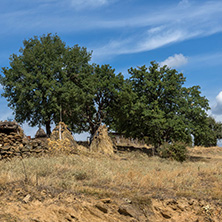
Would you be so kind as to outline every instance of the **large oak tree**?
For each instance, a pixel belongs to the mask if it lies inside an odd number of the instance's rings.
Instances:
[[[2,95],[7,99],[9,103],[8,105],[14,110],[15,118],[18,122],[22,123],[26,121],[32,126],[41,125],[45,125],[47,134],[50,135],[51,132],[50,125],[52,121],[58,121],[63,99],[69,91],[67,80],[76,78],[88,64],[91,58],[91,53],[87,52],[86,48],[80,47],[77,45],[70,47],[66,46],[59,36],[50,34],[32,38],[23,41],[24,46],[20,50],[18,55],[14,54],[10,57],[10,68],[6,67],[2,68],[3,75],[1,77],[0,81],[3,86],[4,93]]]
[[[143,66],[129,69],[130,78],[126,83],[120,94],[119,102],[119,106],[116,110],[115,117],[115,127],[116,131],[120,132],[132,137],[142,139],[146,138],[147,142],[151,143],[157,148],[164,142],[183,141],[187,143],[191,143],[191,135],[194,135],[195,139],[201,132],[201,128],[203,129],[207,124],[207,114],[206,112],[209,108],[208,101],[203,95],[202,97],[198,86],[188,87],[189,88],[184,87],[185,79],[182,73],[179,73],[174,69],[169,68],[166,66],[161,67],[156,63],[152,61],[150,67]]]

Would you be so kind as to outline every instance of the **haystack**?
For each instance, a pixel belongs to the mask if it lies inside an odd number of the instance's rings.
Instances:
[[[106,126],[107,125],[101,125],[96,132],[93,138],[92,142],[90,146],[90,151],[94,152],[98,152],[100,153],[112,155],[114,153],[113,144],[112,140],[111,139],[108,135],[108,130]]]
[[[65,123],[61,122],[54,128],[54,129],[51,134],[50,138],[48,141],[49,149],[53,151],[59,151],[72,152],[76,152],[77,150],[78,145],[74,139],[71,132],[70,131]],[[61,131],[61,134],[60,133]],[[61,136],[61,139],[60,137]]]
[[[47,136],[45,132],[42,128],[39,128],[35,135],[35,138],[46,138]]]

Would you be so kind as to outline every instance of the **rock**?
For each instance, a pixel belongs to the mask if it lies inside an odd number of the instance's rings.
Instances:
[[[126,203],[131,204],[132,204],[132,201],[130,199],[126,198],[123,199]]]
[[[5,152],[3,151],[9,151],[10,149],[9,145],[5,146],[4,145],[1,149],[1,151]]]
[[[3,121],[5,122],[0,121],[0,152],[3,153],[4,153],[4,158],[11,157],[18,155],[18,151],[21,149],[22,143],[22,139],[24,135],[23,131],[19,125],[14,121],[13,122],[9,121]]]
[[[184,202],[179,202],[178,204],[178,208],[182,211],[186,210],[186,209],[188,206],[188,204]]]
[[[125,216],[129,216],[131,217],[138,218],[138,214],[136,210],[134,209],[132,205],[121,205],[118,210],[119,213]]]
[[[205,204],[206,203],[202,200],[200,201],[199,202],[199,206],[203,207]]]
[[[160,212],[162,216],[166,219],[170,219],[172,216],[172,215],[169,211],[165,210],[163,210]]]
[[[29,156],[31,153],[36,154],[43,153],[47,150],[48,150],[47,146],[47,142],[44,142],[44,139],[38,140],[37,139],[33,140],[28,140],[24,138],[22,140],[22,137],[16,132],[10,132],[9,135],[7,130],[7,133],[0,133],[0,147],[1,159],[5,159],[9,157],[10,158],[14,156]]]
[[[8,132],[17,132],[18,126],[18,125],[15,121],[11,122],[13,121],[0,121],[0,132],[5,132],[3,133]]]
[[[23,198],[23,200],[26,204],[27,203],[30,201],[31,196],[29,194],[24,197],[26,198]]]
[[[105,198],[107,199],[100,199],[101,202],[106,203],[111,203],[113,201],[109,198]]]
[[[36,152],[34,153],[40,153],[44,151],[41,149],[36,149],[32,151]]]
[[[106,205],[102,203],[98,203],[94,206],[104,213],[107,213],[108,211],[108,209]]]
[[[9,140],[7,136],[6,135],[3,139],[3,141],[4,145],[5,143],[9,143]]]

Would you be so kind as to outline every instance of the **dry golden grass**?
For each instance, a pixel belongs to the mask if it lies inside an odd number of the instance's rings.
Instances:
[[[161,159],[157,157],[148,157],[147,155],[136,152],[117,154],[112,157],[108,157],[100,155],[70,155],[48,156],[37,158],[33,157],[22,159],[13,159],[10,161],[0,161],[0,187],[4,186],[8,183],[24,180],[28,177],[28,183],[34,186],[41,186],[90,195],[96,195],[100,197],[120,196],[129,197],[142,197],[146,196],[153,197],[171,197],[180,196],[193,198],[222,200],[222,158],[222,148],[213,148],[213,150],[202,150],[206,148],[195,148],[190,151],[195,160],[191,159],[183,163]]]

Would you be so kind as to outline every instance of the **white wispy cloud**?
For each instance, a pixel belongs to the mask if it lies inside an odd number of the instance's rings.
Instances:
[[[190,4],[189,0],[181,0],[178,5],[183,8],[191,6],[190,5]]]
[[[203,1],[202,3],[190,4],[185,7],[181,7],[177,5],[170,5],[163,8],[153,8],[153,10],[146,13],[128,16],[125,18],[123,17],[119,19],[114,19],[116,18],[110,20],[109,18],[98,21],[97,25],[98,25],[104,28],[122,28],[126,26],[129,27],[144,27],[151,26],[154,28],[164,26],[182,26],[182,28],[187,26],[199,29],[207,27],[212,25],[221,27],[221,23],[222,3],[221,1]]]
[[[183,35],[183,33],[179,31],[170,30],[166,30],[162,33],[154,36],[152,32],[151,35],[149,29],[148,31],[142,34],[138,35],[134,35],[124,39],[119,39],[110,41],[107,45],[101,47],[94,50],[94,56],[99,58],[100,57],[112,55],[126,54],[143,52],[145,51],[149,51],[174,42],[180,41]]]
[[[89,13],[85,10],[73,13],[73,7],[77,9],[84,9],[82,8],[92,9],[116,3],[116,6],[122,1],[114,0],[66,0],[62,1],[56,0],[47,0],[48,5],[45,5],[43,0],[38,0],[39,4],[38,7],[34,7],[24,10],[0,13],[0,27],[5,27],[0,29],[0,34],[16,34],[20,32],[26,33],[41,30],[41,32],[59,32],[73,34],[85,31],[89,32],[98,30],[102,32],[105,30],[110,32],[110,36],[104,40],[100,36],[100,42],[96,41],[89,43],[94,52],[94,54],[97,58],[107,56],[142,52],[152,50],[166,45],[175,43],[194,38],[198,38],[211,35],[222,31],[222,1],[197,1],[193,3],[186,0],[182,0],[179,4],[172,5],[168,4],[163,7],[155,7],[149,10],[148,2],[143,6],[148,8],[146,13],[138,11],[137,13],[130,13],[130,11],[119,9],[118,16],[114,16],[118,7],[109,8],[109,14],[104,14],[103,11],[93,13],[93,10]]]
[[[160,66],[168,65],[166,66],[173,68],[174,68],[182,66],[188,63],[188,58],[184,56],[184,55],[180,53],[181,54],[175,54],[174,56],[170,56],[165,60],[161,62],[160,61]]]
[[[62,24],[66,27],[71,24],[78,30],[101,29],[136,28],[149,27],[146,29],[152,31],[161,27],[170,28],[176,28],[180,27],[186,30],[189,26],[192,31],[198,30],[203,34],[205,33],[205,29],[211,27],[213,31],[218,31],[222,29],[221,21],[222,15],[222,1],[206,1],[199,3],[189,5],[189,7],[181,7],[177,5],[171,5],[161,8],[154,8],[146,13],[130,14],[130,12],[124,12],[124,9],[121,9],[123,15],[116,18],[116,16],[104,16],[103,12],[100,16],[97,12],[95,15],[82,12],[80,14],[70,13],[72,10],[71,4],[74,7],[83,7],[87,6],[96,7],[105,5],[109,5],[116,2],[118,3],[118,0],[64,0],[62,4],[60,0],[47,0],[47,3],[51,3],[50,7],[56,6],[52,9],[54,13],[48,13],[46,18],[46,14],[44,15],[44,11],[39,11],[42,7],[42,3],[46,1],[39,0],[39,6],[34,8],[25,10],[21,10],[11,13],[1,13],[0,17],[4,18],[3,22],[22,18],[24,14],[24,19],[30,16],[31,21],[38,21],[43,27],[48,26],[57,26]],[[52,21],[55,19],[52,23],[48,24],[45,19]],[[61,16],[58,14],[61,13],[66,13]],[[113,10],[117,10],[115,6]]]
[[[222,26],[221,22],[222,18],[222,2],[213,1],[195,5],[191,5],[186,1],[184,1],[176,7],[167,9],[158,13],[152,13],[147,15],[139,16],[135,18],[131,18],[127,21],[115,23],[114,21],[109,23],[102,21],[109,27],[120,27],[127,23],[128,27],[141,28],[143,27],[143,32],[140,31],[138,35],[134,33],[120,39],[113,39],[107,44],[94,50],[96,56],[102,57],[106,54],[107,55],[114,54],[112,55],[135,53],[152,50],[166,45],[190,39],[208,36],[222,31]],[[186,4],[185,8],[180,6]]]

